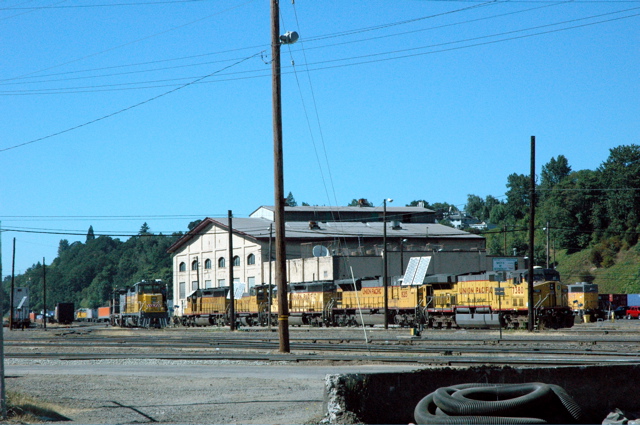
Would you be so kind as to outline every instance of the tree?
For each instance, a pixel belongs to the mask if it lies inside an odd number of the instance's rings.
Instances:
[[[605,196],[606,216],[608,220],[601,222],[608,235],[627,233],[629,243],[634,245],[637,241],[637,235],[635,235],[635,229],[640,223],[640,145],[628,145],[610,149],[610,154],[608,158],[597,170],[600,174],[601,186],[607,190]]]
[[[285,206],[294,207],[298,206],[297,205],[297,203],[291,191],[288,195],[285,199]]]
[[[140,229],[138,233],[138,235],[149,235],[150,233],[150,228],[146,222],[144,222]]]
[[[94,231],[92,225],[90,225],[86,238],[86,242],[88,242],[95,239],[95,236]]]
[[[506,193],[507,198],[506,207],[507,216],[512,218],[514,222],[523,219],[528,213],[530,197],[530,186],[529,177],[522,174],[512,173],[514,174],[509,175],[507,185],[508,190]]]
[[[62,239],[61,241],[60,239],[58,250],[58,257],[62,256],[65,251],[69,249],[69,241],[66,239]]]
[[[190,231],[191,231],[200,224],[203,220],[199,219],[200,220],[195,220],[189,223],[187,227],[189,232]]]
[[[465,211],[467,215],[483,220],[483,213],[485,205],[484,201],[481,197],[472,194],[468,194],[467,198],[467,202],[465,207]]]

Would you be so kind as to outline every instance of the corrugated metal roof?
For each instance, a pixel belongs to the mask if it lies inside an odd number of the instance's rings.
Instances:
[[[377,212],[382,213],[384,209],[384,206],[372,207],[348,206],[299,206],[293,207],[285,206],[285,212],[356,212]],[[388,204],[386,208],[387,213],[432,213],[436,211],[421,207],[406,207],[392,206]],[[249,215],[252,215],[261,209],[265,209],[274,212],[276,208],[273,206],[261,206]]]
[[[377,222],[315,222],[319,228],[311,228],[309,222],[285,222],[285,234],[288,241],[298,240],[318,240],[330,238],[360,238],[364,237],[383,238],[383,222]],[[439,224],[427,223],[401,223],[399,228],[394,228],[391,223],[387,221],[387,238],[417,238],[430,237],[434,238],[483,239],[481,236]],[[273,222],[263,218],[233,218],[232,225],[235,232],[242,234],[249,238],[258,239],[269,239],[269,227]],[[188,241],[200,234],[206,233],[209,226],[217,226],[226,230],[228,226],[228,218],[212,219],[207,217],[191,232],[184,236],[169,248],[168,252],[174,252]],[[275,227],[271,236],[275,237]]]

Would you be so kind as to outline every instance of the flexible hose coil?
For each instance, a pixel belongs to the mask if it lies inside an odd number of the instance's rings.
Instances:
[[[414,411],[414,418],[418,424],[534,424],[557,423],[577,423],[581,420],[582,412],[580,408],[564,389],[558,386],[541,383],[525,383],[523,384],[463,384],[440,388],[423,398],[417,405]]]

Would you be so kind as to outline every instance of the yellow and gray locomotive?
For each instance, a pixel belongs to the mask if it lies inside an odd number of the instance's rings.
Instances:
[[[142,281],[137,283],[129,287],[115,289],[110,303],[111,310],[110,319],[112,326],[129,327],[164,327],[168,324],[167,291],[166,286],[161,280],[151,281],[152,282]]]
[[[387,323],[409,327],[458,328],[479,327],[527,328],[530,308],[534,309],[535,326],[539,328],[545,327],[560,328],[573,326],[574,315],[568,304],[568,288],[560,282],[558,272],[550,269],[535,269],[533,283],[533,306],[529,306],[529,286],[527,280],[527,271],[513,272],[498,279],[499,275],[494,272],[460,275],[429,275],[421,284],[409,285],[390,284],[387,288]],[[382,280],[378,277],[350,280],[305,282],[288,285],[287,293],[290,325],[328,326],[377,325],[385,323],[384,290]],[[186,325],[228,325],[230,300],[227,288],[213,288],[194,291],[188,298],[180,322]],[[247,326],[268,324],[269,315],[275,324],[278,312],[278,292],[272,289],[270,304],[268,285],[258,285],[234,301],[235,316],[238,323]]]

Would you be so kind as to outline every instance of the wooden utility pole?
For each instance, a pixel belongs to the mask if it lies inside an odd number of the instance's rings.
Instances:
[[[279,26],[279,0],[271,0],[271,27],[272,61],[272,108],[274,143],[274,196],[275,245],[276,257],[275,278],[277,287],[278,307],[279,352],[290,353],[288,297],[286,283],[286,255],[284,214],[285,194],[284,196],[282,125],[281,92],[280,45]]]
[[[12,264],[11,286],[10,299],[10,307],[9,328],[11,331],[14,327],[14,307],[15,299],[14,301],[15,281],[15,262],[16,244],[16,240],[17,239],[13,238]]]
[[[46,273],[45,258],[43,257],[42,269],[43,275],[42,274],[43,280],[43,302],[44,306],[43,323],[43,328],[46,332],[47,313],[46,286]]]
[[[534,329],[535,312],[534,297],[534,247],[535,237],[534,232],[536,194],[535,187],[535,136],[531,136],[531,159],[530,182],[530,206],[529,229],[529,245],[528,254],[529,258],[528,269],[528,329],[531,333]]]
[[[233,269],[234,265],[233,246],[233,238],[232,215],[232,211],[228,209],[228,229],[229,261],[229,273],[230,301],[230,331],[236,331],[235,316],[235,302],[234,273]]]

